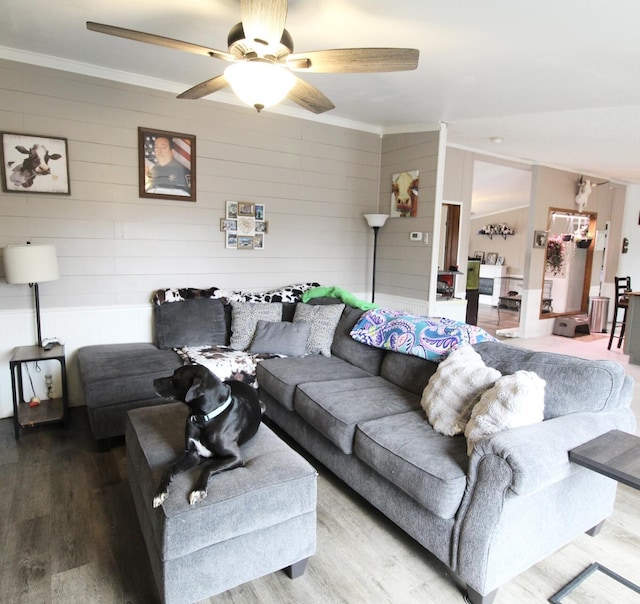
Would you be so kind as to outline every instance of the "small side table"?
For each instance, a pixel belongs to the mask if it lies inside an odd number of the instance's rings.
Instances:
[[[497,307],[498,318],[497,325],[501,324],[500,323],[500,309],[517,310],[518,314],[518,321],[520,321],[520,312],[521,308],[522,296],[520,295],[513,295],[511,296],[499,296],[499,301]]]
[[[56,345],[48,351],[38,346],[30,346],[16,347],[10,360],[10,367],[12,384],[15,439],[19,439],[21,428],[29,428],[51,423],[62,423],[66,430],[68,426],[68,394],[66,372],[65,350],[63,345]],[[41,362],[44,361],[56,361],[61,364],[62,396],[58,398],[43,400],[39,406],[30,407],[28,401],[24,400],[22,365],[31,362]]]
[[[570,461],[636,489],[640,489],[640,437],[617,430],[613,430],[569,451],[569,457]],[[548,600],[553,604],[559,604],[564,596],[580,584],[594,572],[599,570],[640,595],[640,587],[598,563],[593,563],[561,590]]]

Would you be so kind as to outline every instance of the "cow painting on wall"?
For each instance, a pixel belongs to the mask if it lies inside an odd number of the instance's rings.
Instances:
[[[392,180],[391,208],[390,213],[391,217],[416,217],[418,208],[419,171],[417,170],[393,174]]]
[[[70,195],[70,187],[67,139],[42,136],[10,133],[3,132],[0,153],[2,165],[2,187],[4,192],[38,193]]]

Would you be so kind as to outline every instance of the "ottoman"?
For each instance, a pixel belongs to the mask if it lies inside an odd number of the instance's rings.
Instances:
[[[124,435],[126,412],[133,408],[162,404],[163,400],[156,395],[153,385],[153,380],[170,374],[184,363],[173,350],[162,350],[149,343],[126,343],[119,344],[94,345],[82,347],[77,350],[78,369],[85,402],[92,432],[101,449],[108,449],[111,437]]]
[[[290,448],[262,423],[254,439],[242,446],[245,466],[211,477],[207,498],[192,507],[187,501],[199,473],[199,468],[178,475],[170,486],[168,499],[158,508],[152,508],[152,500],[162,472],[184,449],[184,427],[188,409],[181,402],[129,410],[125,430],[128,480],[158,589],[164,604],[190,603],[199,601],[280,569],[286,569],[291,579],[303,573],[308,558],[316,552],[316,504],[317,472],[307,461]]]

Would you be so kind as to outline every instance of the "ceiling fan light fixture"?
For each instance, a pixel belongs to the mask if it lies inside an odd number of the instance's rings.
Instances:
[[[256,108],[259,113],[264,108],[275,105],[283,100],[295,84],[295,77],[286,67],[280,66],[268,60],[262,59],[253,59],[246,61],[235,63],[225,69],[225,76],[235,94],[248,105]]]

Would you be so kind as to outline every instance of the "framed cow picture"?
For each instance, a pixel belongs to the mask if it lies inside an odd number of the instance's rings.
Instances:
[[[2,163],[2,188],[4,192],[70,195],[69,163],[68,159],[67,138],[1,132],[0,158]]]
[[[414,170],[393,174],[391,186],[392,186],[390,216],[393,217],[416,217],[418,209],[419,170]]]
[[[192,135],[138,127],[139,178],[139,196],[145,198],[170,199],[196,202],[196,137]]]

